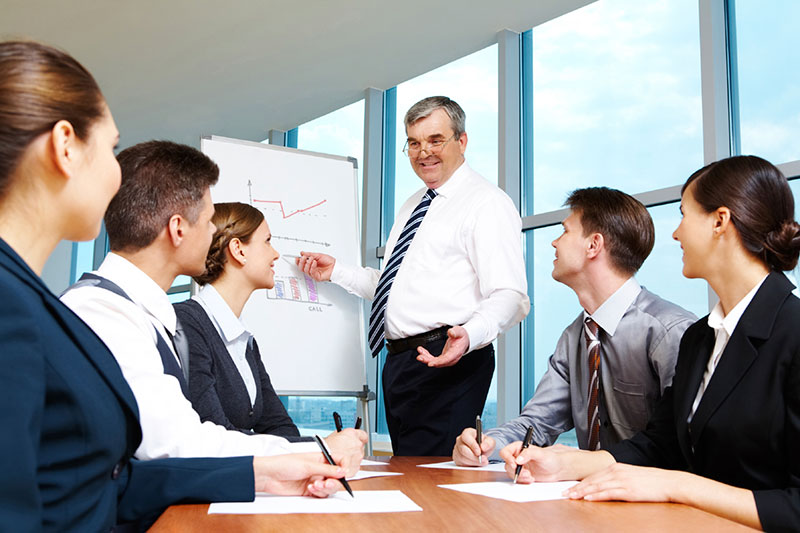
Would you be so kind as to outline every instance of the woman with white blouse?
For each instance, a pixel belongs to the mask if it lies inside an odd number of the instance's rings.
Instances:
[[[194,280],[204,286],[192,299],[175,305],[176,313],[188,340],[190,355],[189,398],[203,420],[248,433],[268,433],[294,440],[303,440],[273,388],[260,356],[258,344],[240,319],[244,305],[256,289],[271,289],[274,285],[274,263],[280,256],[272,245],[269,227],[263,215],[258,209],[244,203],[221,203],[215,205],[214,223],[217,229],[207,256],[206,271]]]

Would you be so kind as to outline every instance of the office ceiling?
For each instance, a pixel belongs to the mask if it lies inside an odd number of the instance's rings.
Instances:
[[[288,129],[362,98],[365,87],[385,89],[494,43],[498,31],[506,28],[520,32],[593,1],[589,0],[511,0],[446,2],[406,0],[391,3],[378,0],[325,1],[189,0],[67,0],[0,0],[0,39],[23,38],[40,40],[69,51],[93,72],[105,94],[120,129],[122,147],[153,138],[168,139],[198,146],[200,135],[214,134],[253,140],[265,139],[270,129]]]

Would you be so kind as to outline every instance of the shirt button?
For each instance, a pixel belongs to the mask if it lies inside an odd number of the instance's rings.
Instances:
[[[113,467],[111,475],[111,478],[115,480],[118,479],[121,473],[125,463],[124,460],[119,462]]]

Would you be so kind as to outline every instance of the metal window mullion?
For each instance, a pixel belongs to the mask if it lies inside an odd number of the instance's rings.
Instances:
[[[739,114],[731,105],[731,77],[729,49],[728,7],[727,0],[699,0],[699,24],[701,55],[701,74],[703,121],[704,160],[706,164],[731,156],[734,141],[732,119]],[[710,310],[716,303],[717,296],[708,285],[708,302]]]
[[[375,251],[381,244],[381,231],[384,154],[384,91],[372,87],[365,90],[364,111],[364,152],[362,204],[362,226],[361,247],[362,263],[365,267],[380,268],[380,260]],[[377,392],[379,387],[378,378],[378,360],[364,352],[368,390]],[[377,432],[378,425],[378,401],[368,402],[368,427]],[[368,318],[370,314],[370,302],[364,301],[364,331],[368,331]]]
[[[521,161],[521,34],[508,30],[504,30],[497,33],[498,51],[498,186],[508,194],[519,210],[522,204]],[[521,326],[517,325],[498,337],[497,342],[497,424],[501,424],[518,415],[521,402],[521,361],[522,355]]]
[[[268,134],[269,145],[280,146],[286,146],[286,134],[287,132],[283,130],[271,129]]]
[[[680,200],[680,193],[682,185],[678,185],[632,195],[649,208],[675,202]],[[569,215],[569,210],[566,208],[528,216],[523,218],[523,231],[533,230],[555,225],[559,224]]]

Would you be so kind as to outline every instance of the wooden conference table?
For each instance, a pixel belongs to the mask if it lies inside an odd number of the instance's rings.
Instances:
[[[495,531],[531,532],[548,531],[636,532],[713,531],[753,531],[732,522],[684,505],[666,504],[608,502],[598,503],[567,500],[519,503],[464,493],[436,487],[441,484],[507,480],[505,473],[422,468],[415,465],[451,460],[448,458],[417,457],[376,457],[371,459],[387,462],[387,466],[363,466],[363,470],[384,470],[402,472],[403,476],[379,477],[350,482],[353,490],[401,490],[424,510],[420,512],[360,514],[208,515],[208,504],[171,506],[149,530],[154,533],[211,531],[218,532],[306,532],[337,531],[374,533],[401,532],[405,533]]]

